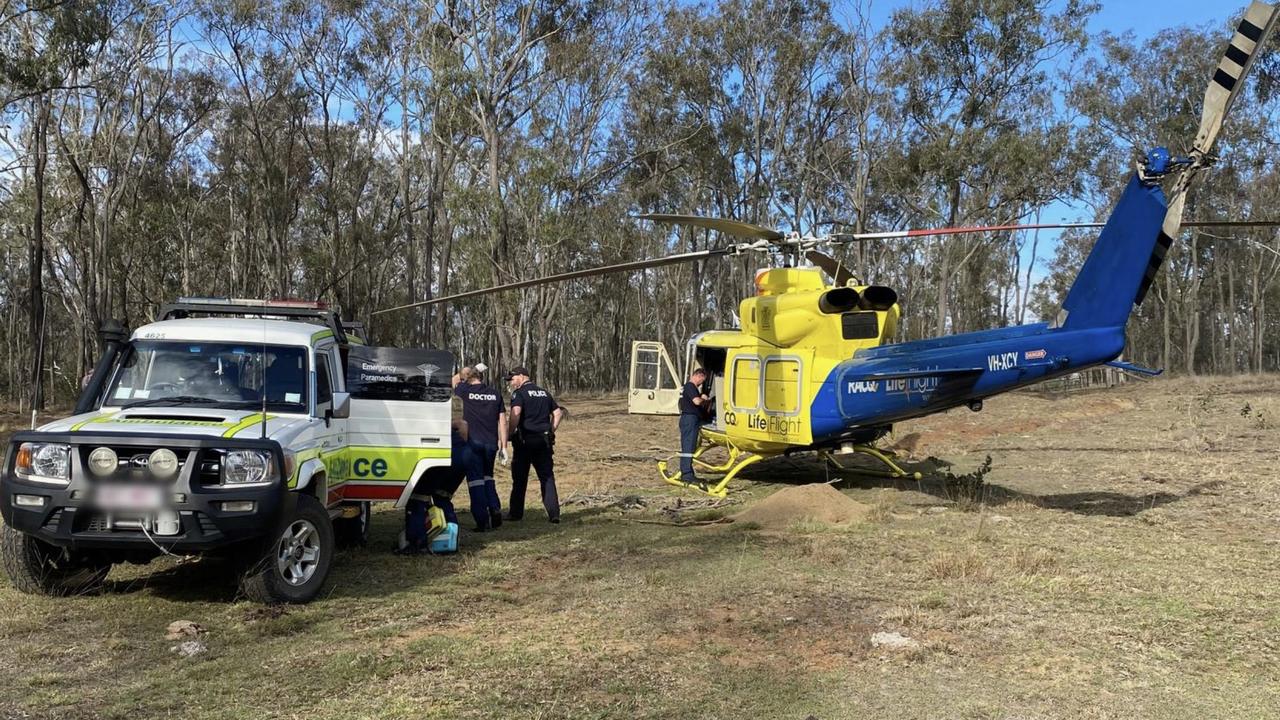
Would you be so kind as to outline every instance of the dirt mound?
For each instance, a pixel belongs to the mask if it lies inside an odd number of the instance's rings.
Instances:
[[[814,521],[831,524],[851,523],[863,520],[869,511],[869,506],[851,499],[826,484],[812,484],[786,488],[733,516],[732,520],[754,523],[768,529],[785,529],[801,521]]]

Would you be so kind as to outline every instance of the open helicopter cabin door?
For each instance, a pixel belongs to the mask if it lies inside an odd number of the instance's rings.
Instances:
[[[632,348],[628,404],[629,413],[642,414],[675,415],[679,413],[678,403],[681,384],[666,348],[662,343],[651,341],[633,341]]]

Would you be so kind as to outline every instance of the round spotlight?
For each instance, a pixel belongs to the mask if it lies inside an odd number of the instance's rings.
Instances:
[[[173,451],[163,448],[159,448],[149,455],[148,467],[152,474],[161,478],[167,478],[171,477],[177,473],[179,466],[177,455]]]
[[[88,459],[88,464],[91,471],[94,475],[105,476],[113,474],[118,468],[118,456],[111,448],[105,447],[98,447],[91,452]]]

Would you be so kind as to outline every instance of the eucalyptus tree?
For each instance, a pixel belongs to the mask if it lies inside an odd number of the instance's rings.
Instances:
[[[1084,131],[1098,160],[1084,176],[1086,197],[1098,208],[1108,205],[1143,152],[1160,144],[1178,150],[1195,135],[1199,122],[1202,91],[1221,52],[1223,28],[1207,27],[1163,33],[1150,40],[1104,34],[1097,39],[1099,53],[1086,64],[1068,99],[1088,121]],[[1179,367],[1188,374],[1204,367],[1228,372],[1240,367],[1263,368],[1262,337],[1267,326],[1264,318],[1254,316],[1252,308],[1265,307],[1277,256],[1266,248],[1276,238],[1273,230],[1241,230],[1226,236],[1214,230],[1188,228],[1166,257],[1163,273],[1138,311],[1130,332],[1132,353],[1162,367]],[[1271,86],[1265,80],[1233,111],[1232,126],[1219,143],[1219,154],[1229,160],[1213,170],[1215,182],[1198,184],[1188,200],[1188,215],[1204,219],[1262,219],[1274,216],[1274,170],[1280,154],[1274,141],[1276,122],[1266,94]],[[1116,67],[1145,65],[1163,66],[1161,73],[1115,73]],[[1236,345],[1250,347],[1248,355],[1242,355]]]
[[[204,0],[198,15],[203,33],[202,42],[210,70],[220,73],[226,89],[211,154],[225,201],[233,267],[232,292],[278,296],[290,295],[296,283],[292,234],[304,195],[311,190],[317,164],[303,141],[303,128],[310,118],[307,90],[300,82],[298,68],[283,46],[264,27],[270,21],[269,8],[252,3]]]
[[[6,5],[0,24],[0,74],[0,112],[9,112],[15,105],[24,104],[27,145],[23,148],[31,168],[30,224],[27,233],[27,339],[30,350],[30,407],[38,409],[44,406],[45,329],[48,325],[44,293],[44,275],[46,267],[46,176],[50,160],[49,136],[56,94],[81,87],[76,73],[90,63],[90,58],[110,33],[110,3],[41,3],[17,2]]]
[[[1065,118],[1054,118],[1057,85],[1051,72],[1057,64],[1082,51],[1086,45],[1085,22],[1096,6],[1079,0],[1053,4],[1047,0],[944,0],[923,8],[896,10],[890,23],[894,44],[900,51],[892,68],[901,121],[908,130],[898,166],[901,171],[894,186],[888,189],[909,212],[908,219],[915,224],[949,225],[1007,222],[1068,193],[1073,176],[1068,165],[1072,128]],[[996,267],[992,261],[1001,250],[988,239],[960,237],[937,241],[931,254],[936,292],[935,332],[939,334],[991,325],[996,319],[990,311],[996,304],[988,281]]]

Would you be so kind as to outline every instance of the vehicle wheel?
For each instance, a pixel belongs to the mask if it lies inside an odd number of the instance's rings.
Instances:
[[[242,579],[241,589],[250,600],[265,603],[305,603],[313,599],[319,592],[327,578],[335,550],[335,541],[333,525],[324,507],[313,497],[306,495],[296,495],[296,503],[291,511],[287,511],[275,531],[269,538],[261,558]]]
[[[111,568],[111,563],[90,564],[76,561],[61,549],[5,525],[0,531],[0,552],[5,570],[15,588],[25,593],[59,596],[90,593],[100,588]]]
[[[367,502],[354,503],[359,509],[358,515],[351,518],[340,518],[333,521],[338,548],[346,548],[363,546],[367,544],[371,514],[371,503]]]

